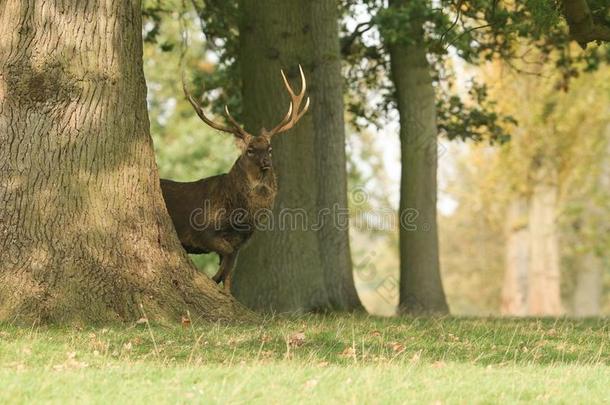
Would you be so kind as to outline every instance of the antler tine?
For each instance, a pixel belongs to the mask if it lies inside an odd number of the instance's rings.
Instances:
[[[292,98],[301,101],[306,91],[306,81],[304,73],[302,68],[300,64],[299,63],[299,68],[301,79],[301,90],[300,92],[297,96],[289,83],[283,70],[281,70],[281,74],[286,88]]]
[[[304,107],[301,111],[297,116],[295,120],[297,121],[301,119],[301,118],[308,110],[310,103],[310,99],[311,98],[307,97],[305,106]]]
[[[182,78],[183,90],[187,99],[195,110],[200,119],[208,125],[213,128],[223,132],[231,133],[243,139],[247,134],[239,125],[229,113],[227,105],[225,107],[225,111],[229,120],[233,127],[230,127],[216,123],[206,116],[201,106],[191,94],[188,90],[186,84],[183,74]]]
[[[308,110],[310,102],[310,98],[308,97],[304,108],[300,111],[302,102],[307,88],[306,79],[301,65],[299,63],[299,68],[301,79],[301,92],[297,95],[291,87],[283,70],[280,71],[286,88],[292,100],[291,103],[291,108],[289,109],[289,113],[280,125],[279,125],[271,131],[271,136],[288,130],[296,124]]]
[[[301,77],[302,84],[301,91],[301,97],[305,94],[307,87],[306,79],[301,65],[299,63],[299,69]]]
[[[269,134],[273,134],[275,133],[281,128],[285,125],[291,120],[293,112],[293,104],[294,103],[290,102],[288,111],[284,118],[282,120],[278,125],[268,132]]]
[[[236,131],[240,134],[242,138],[245,138],[251,135],[243,129],[230,113],[228,107],[228,105],[225,105],[225,114],[230,123],[232,124],[235,130]]]

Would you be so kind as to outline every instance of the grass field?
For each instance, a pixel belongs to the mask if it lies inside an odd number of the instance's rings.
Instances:
[[[265,403],[449,403],[547,402],[552,403],[605,403],[610,401],[610,323],[606,320],[571,321],[567,320],[512,320],[437,318],[377,318],[362,316],[307,316],[269,319],[258,325],[197,324],[173,327],[149,325],[145,322],[126,327],[75,329],[33,327],[29,329],[0,325],[0,403],[29,403],[33,401],[59,403]]]

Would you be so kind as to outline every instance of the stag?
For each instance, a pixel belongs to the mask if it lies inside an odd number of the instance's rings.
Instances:
[[[225,290],[230,291],[232,272],[236,262],[239,250],[251,237],[256,227],[257,213],[272,207],[277,191],[276,177],[272,165],[272,150],[271,141],[274,136],[287,131],[294,127],[308,110],[310,100],[308,96],[302,109],[301,107],[306,91],[306,79],[300,64],[301,91],[296,95],[282,69],[281,76],[291,99],[286,116],[271,130],[262,129],[259,135],[255,136],[243,129],[231,115],[226,105],[225,114],[229,125],[218,124],[207,117],[201,106],[189,92],[183,81],[183,88],[186,97],[202,121],[214,129],[233,135],[241,151],[240,155],[228,173],[205,178],[192,182],[178,182],[161,178],[161,187],[166,206],[182,245],[189,254],[205,254],[213,252],[218,254],[220,263],[219,268],[213,279],[217,284],[222,282]]]

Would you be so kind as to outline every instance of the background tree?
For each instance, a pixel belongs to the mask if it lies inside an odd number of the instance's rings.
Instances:
[[[339,211],[347,206],[345,156],[345,141],[341,109],[341,83],[337,66],[332,59],[327,60],[320,54],[313,53],[311,48],[297,44],[295,49],[306,50],[306,55],[287,51],[289,62],[276,63],[265,61],[262,67],[248,65],[248,69],[273,69],[265,83],[260,83],[261,96],[276,89],[276,100],[270,96],[256,102],[263,105],[271,103],[269,109],[276,114],[268,114],[264,121],[255,115],[258,126],[276,121],[286,108],[288,98],[279,74],[279,69],[289,67],[295,70],[297,64],[304,61],[304,67],[315,66],[320,75],[320,85],[313,84],[316,75],[307,74],[311,94],[320,90],[319,102],[326,107],[323,113],[318,110],[308,112],[325,117],[315,130],[318,150],[311,159],[318,166],[306,170],[317,170],[300,174],[306,178],[299,187],[311,191],[305,198],[300,191],[299,200],[293,200],[288,208],[299,216],[301,212],[301,203],[317,205],[307,214],[309,236],[301,236],[301,218],[297,218],[296,228],[283,233],[280,239],[284,244],[287,234],[296,245],[287,250],[302,250],[303,246],[298,237],[318,241],[310,248],[316,265],[305,264],[308,275],[295,263],[300,282],[293,285],[283,277],[278,282],[286,292],[281,294],[279,285],[270,286],[266,268],[262,265],[248,266],[250,290],[257,290],[249,293],[239,289],[239,275],[233,290],[235,295],[251,294],[242,300],[256,301],[258,308],[279,310],[290,301],[290,310],[331,309],[352,309],[361,307],[355,291],[351,267],[347,223],[337,227],[329,210]],[[192,5],[197,12],[204,41],[193,35],[186,60],[189,72],[194,73],[194,88],[200,91],[205,88],[205,101],[210,109],[221,113],[227,103],[240,121],[247,123],[241,88],[242,78],[239,36],[239,11],[237,2],[193,1]],[[178,36],[172,27],[173,10],[182,8],[185,21],[190,18],[183,4],[150,1],[144,11],[148,18],[148,30],[146,36],[153,45],[151,51],[177,55]],[[159,149],[161,170],[168,173],[177,172],[163,163],[168,159],[174,168],[184,168],[188,161],[179,161],[171,156],[173,152]],[[170,142],[176,145],[185,144],[171,135],[176,130],[164,124],[159,137],[160,142]],[[312,128],[308,126],[298,146],[291,150],[301,159],[301,151],[295,152],[302,145],[313,145]],[[183,119],[179,112],[184,103],[179,99],[174,107],[166,109],[168,114],[160,114],[161,121],[166,121],[168,116]],[[296,160],[292,155],[282,152],[281,139],[274,152],[276,162]],[[319,35],[335,39],[335,53],[337,45],[336,19],[333,34],[318,31],[302,35],[309,42],[308,36]],[[205,256],[196,258],[199,266],[207,268],[210,260]],[[278,252],[274,249],[267,259],[279,259]],[[283,175],[289,178],[299,176],[291,171],[285,171]],[[210,157],[208,166],[213,166],[221,160]],[[157,75],[152,68],[150,72],[164,82],[166,74]],[[199,145],[196,150],[208,150],[209,146]],[[286,270],[274,272],[292,277]],[[299,16],[307,26],[309,18]],[[273,295],[282,294],[281,303]],[[326,46],[320,51],[334,51]],[[315,175],[318,171],[327,174],[323,176]],[[322,23],[327,24],[331,19],[325,18]],[[334,74],[338,79],[327,80]],[[317,225],[320,218],[326,220]],[[308,288],[305,283],[314,283]],[[285,38],[274,38],[281,42]],[[165,109],[162,103],[160,113]],[[295,171],[305,170],[305,166]]]
[[[437,142],[436,102],[424,41],[423,22],[413,9],[410,36],[393,36],[387,31],[384,40],[389,51],[392,78],[395,88],[395,96],[400,119],[401,161],[402,165],[399,217],[401,221],[400,232],[400,290],[399,311],[417,313],[424,312],[447,313],[448,309],[441,281],[438,247],[437,214],[437,161],[438,157]],[[391,0],[389,11],[397,12],[409,4],[407,0]],[[404,223],[411,215],[414,220],[412,224]]]
[[[606,179],[607,146],[609,141],[607,105],[607,65],[596,72],[583,73],[572,81],[568,92],[558,92],[556,86],[561,76],[553,66],[543,67],[536,76],[521,73],[504,63],[495,62],[476,71],[478,76],[489,83],[491,95],[501,94],[497,106],[498,112],[512,115],[519,121],[519,129],[512,132],[512,141],[499,147],[477,145],[451,151],[459,156],[460,164],[452,175],[448,192],[459,204],[451,218],[441,218],[441,229],[445,242],[442,257],[447,266],[445,280],[450,297],[462,297],[456,302],[456,310],[472,313],[501,313],[512,316],[569,314],[578,316],[602,314],[607,301],[609,259],[607,254],[608,240],[608,188],[600,187]],[[552,176],[540,179],[540,168],[553,168]],[[472,257],[472,249],[468,246],[478,246],[476,261]],[[550,254],[543,254],[546,249],[556,250]],[[591,82],[599,82],[600,86],[591,86]],[[505,258],[503,271],[503,249]]]
[[[503,142],[509,139],[508,133],[502,123],[512,121],[510,117],[501,117],[494,112],[485,87],[474,83],[471,88],[469,100],[464,100],[452,87],[451,60],[457,57],[469,63],[480,64],[485,61],[499,58],[514,66],[513,61],[523,58],[527,53],[519,52],[520,48],[515,46],[518,40],[524,42],[544,55],[539,63],[554,63],[561,75],[557,82],[564,90],[580,70],[594,69],[607,55],[597,47],[591,47],[584,52],[574,53],[570,51],[569,44],[575,31],[569,33],[561,17],[560,9],[550,2],[534,1],[510,3],[491,1],[468,1],[432,3],[408,1],[387,3],[380,0],[344,1],[347,15],[357,16],[360,9],[368,10],[357,24],[345,25],[342,50],[349,65],[347,80],[352,95],[349,109],[354,113],[356,125],[368,122],[379,124],[395,107],[395,94],[400,112],[400,93],[396,79],[396,42],[419,44],[423,48],[435,83],[438,108],[439,132],[449,138],[498,141]],[[426,276],[404,282],[411,285],[410,290],[402,290],[403,294],[412,295],[414,291],[428,290],[435,283],[437,292],[442,290],[435,260],[429,259],[418,264],[417,271]],[[417,184],[429,184],[436,177],[426,174],[436,169],[429,168],[426,172],[412,170],[410,181],[403,180],[402,185]],[[593,22],[603,25],[607,24],[608,13],[606,8],[593,8]],[[401,264],[418,257],[421,246],[414,250],[405,249],[403,244],[401,250]],[[426,97],[412,99],[410,111],[426,111]],[[364,87],[385,97],[374,97],[377,103],[371,103],[368,97],[358,97]],[[413,267],[401,266],[401,279],[408,280]],[[429,252],[433,252],[437,237],[430,237],[427,244]],[[384,39],[385,47],[379,39],[379,33]],[[391,70],[393,81],[387,79]],[[403,126],[406,120],[401,117]]]
[[[111,3],[65,1],[48,3],[45,7],[30,1],[3,2],[0,20],[0,182],[0,246],[0,320],[26,322],[100,322],[137,320],[145,314],[151,319],[172,321],[189,312],[194,316],[215,319],[249,318],[249,313],[193,267],[179,244],[163,204],[150,136],[145,98],[146,90],[142,67],[142,33],[140,1]]]
[[[309,84],[308,88],[312,103],[310,112],[291,133],[279,137],[274,142],[274,163],[277,169],[279,190],[274,209],[275,226],[268,231],[258,232],[241,254],[234,281],[234,291],[239,300],[250,307],[278,311],[349,310],[361,308],[353,280],[347,223],[338,224],[335,212],[347,209],[347,189],[345,143],[336,2],[326,0],[317,0],[304,3],[297,1],[256,1],[244,0],[240,2],[240,53],[243,94],[243,116],[247,127],[255,131],[278,120],[289,102],[279,75],[280,68],[287,68],[289,80],[297,77],[297,64],[303,65]],[[282,226],[285,210],[291,210],[293,225]]]

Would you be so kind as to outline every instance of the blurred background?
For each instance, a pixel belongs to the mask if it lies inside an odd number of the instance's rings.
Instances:
[[[452,315],[489,315],[528,316],[533,306],[544,309],[545,315],[593,316],[610,315],[610,68],[603,64],[568,75],[549,61],[549,56],[524,40],[513,45],[523,57],[509,62],[494,57],[472,64],[455,48],[449,47],[441,63],[446,75],[434,78],[439,103],[456,101],[446,96],[447,91],[460,100],[455,116],[484,103],[498,117],[508,117],[495,124],[496,136],[468,137],[456,132],[460,127],[452,124],[452,109],[445,106],[446,117],[439,113],[438,176],[438,228],[442,282]],[[371,63],[359,58],[358,64],[346,57],[342,68],[346,80],[345,91],[350,212],[350,241],[356,288],[364,306],[373,314],[392,315],[397,311],[400,258],[397,212],[399,206],[401,165],[398,114],[390,108],[378,109],[385,96],[382,77]],[[226,42],[213,41],[202,33],[201,17],[191,7],[182,9],[183,2],[163,2],[165,13],[153,12],[160,2],[151,2],[145,28],[144,62],[152,133],[161,177],[185,182],[228,171],[239,154],[230,137],[209,129],[198,119],[182,94],[180,79],[182,69],[195,76],[194,83],[201,89],[206,86],[211,110],[219,111],[215,103],[239,104],[238,83],[232,83],[234,92],[218,86],[232,82],[230,64],[222,55]],[[347,5],[340,25],[346,33],[371,18],[370,8]],[[218,262],[215,254],[192,257],[201,270],[213,275]],[[370,29],[359,40],[363,50],[381,42],[378,30]],[[358,77],[376,82],[375,89],[362,90]],[[188,47],[183,55],[183,34],[188,33]],[[567,52],[581,52],[577,44],[568,45]],[[365,110],[382,111],[373,118]]]

